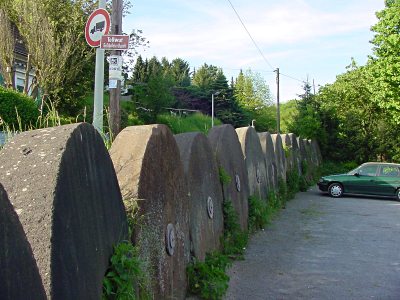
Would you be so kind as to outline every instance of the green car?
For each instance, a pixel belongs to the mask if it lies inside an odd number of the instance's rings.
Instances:
[[[363,164],[346,174],[332,175],[321,177],[318,183],[318,186],[321,191],[326,192],[333,197],[340,197],[344,194],[356,194],[395,197],[397,201],[400,201],[400,164],[386,163],[370,162]]]

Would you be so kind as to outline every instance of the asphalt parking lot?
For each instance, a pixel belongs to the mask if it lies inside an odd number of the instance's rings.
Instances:
[[[400,299],[400,203],[390,199],[359,197],[346,197],[334,199],[320,193],[316,186],[307,192],[298,193],[276,217],[266,229],[255,234],[250,240],[244,261],[235,262],[228,272],[231,278],[225,299]]]

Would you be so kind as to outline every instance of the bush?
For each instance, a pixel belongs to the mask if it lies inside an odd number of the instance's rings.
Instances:
[[[12,129],[19,130],[24,130],[31,126],[35,124],[39,116],[38,108],[36,104],[33,99],[21,93],[8,89],[6,89],[0,86],[0,116],[3,121]]]
[[[268,207],[267,202],[266,202],[255,196],[250,196],[248,200],[249,210],[249,220],[248,220],[250,232],[254,232],[260,229],[264,228],[264,227],[267,223],[269,220]]]
[[[229,277],[226,273],[226,268],[232,263],[225,255],[217,253],[206,254],[205,262],[198,261],[196,260],[188,266],[187,270],[189,281],[189,292],[195,295],[200,295],[204,299],[222,299],[228,287]]]

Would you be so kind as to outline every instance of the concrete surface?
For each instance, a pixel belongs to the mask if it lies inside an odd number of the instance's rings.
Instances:
[[[400,203],[392,200],[372,198],[350,197],[335,199],[322,195],[315,187],[306,193],[299,193],[273,221],[271,225],[251,238],[244,261],[235,262],[229,272],[231,277],[229,289],[225,299],[390,299],[400,299]]]

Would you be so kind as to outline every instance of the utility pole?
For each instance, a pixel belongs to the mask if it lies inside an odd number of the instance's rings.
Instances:
[[[121,94],[121,80],[117,80],[117,88],[110,88],[110,118],[109,122],[110,130],[111,137],[115,138],[121,129],[121,110],[120,106]],[[113,0],[112,3],[111,26],[111,34],[122,34],[122,4],[123,0]],[[121,50],[113,50],[110,55],[116,55],[121,56]]]
[[[110,118],[109,123],[111,134],[114,139],[120,131],[120,127],[121,119],[120,110],[121,88],[121,80],[117,80],[117,88],[110,88],[110,104],[109,108]],[[111,34],[118,35],[122,35],[122,18],[123,0],[112,0],[112,9],[111,22],[112,26],[111,30]],[[110,55],[116,55],[121,56],[121,50],[112,50]]]
[[[280,132],[280,79],[279,74],[280,76],[279,68],[277,68],[274,72],[278,73],[277,74],[276,80],[277,86],[277,134],[281,133]]]

